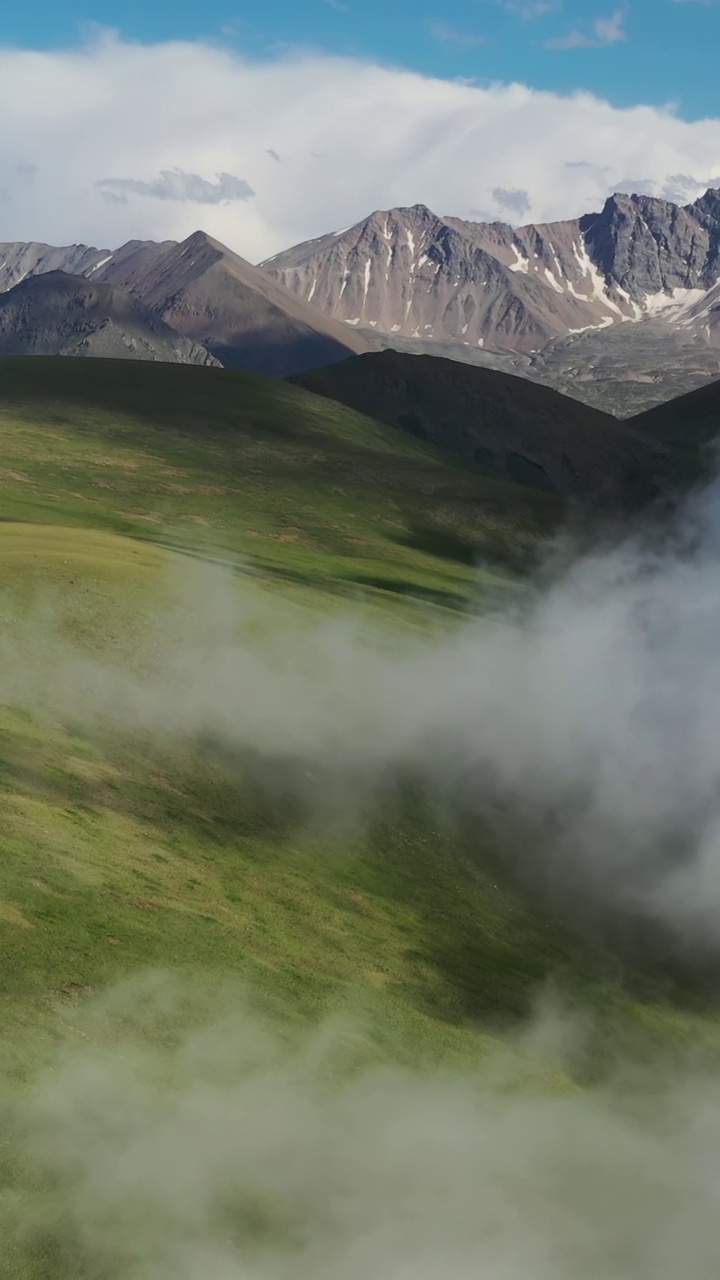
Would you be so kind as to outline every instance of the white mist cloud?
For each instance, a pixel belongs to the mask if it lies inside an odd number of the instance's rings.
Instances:
[[[470,209],[489,208],[492,189],[528,191],[528,218],[545,221],[595,210],[624,174],[638,173],[661,189],[671,174],[697,174],[696,195],[720,168],[720,118],[687,123],[668,110],[642,105],[621,110],[587,93],[553,94],[518,84],[476,85],[436,79],[354,58],[299,51],[259,61],[229,48],[199,43],[130,44],[106,33],[75,49],[41,52],[9,48],[0,49],[0,187],[3,191],[3,238],[114,246],[130,238],[182,238],[200,226],[251,260],[260,260],[297,242],[352,223],[377,208],[422,202],[439,212],[467,216]],[[183,200],[148,198],[178,188],[161,175],[184,174]],[[238,186],[223,187],[221,174],[255,191],[253,199],[238,199]],[[580,155],[592,169],[568,168]],[[218,203],[204,203],[209,191]]]
[[[272,761],[294,759],[322,779],[316,790],[332,809],[332,791],[358,805],[397,770],[414,770],[431,789],[456,798],[483,823],[503,812],[501,836],[524,829],[528,866],[586,902],[632,909],[669,927],[684,947],[718,948],[720,933],[720,493],[716,486],[694,504],[660,546],[639,538],[582,558],[532,591],[521,619],[469,619],[447,635],[391,639],[349,614],[296,625],[274,626],[258,612],[250,633],[246,625],[260,605],[221,573],[204,567],[183,583],[175,616],[159,615],[145,657],[150,673],[132,675],[82,653],[49,630],[42,611],[13,635],[4,624],[0,671],[0,699],[85,722],[207,738]]]
[[[498,5],[511,15],[527,21],[536,20],[556,11],[562,6],[562,0],[494,0]]]
[[[217,1012],[205,994],[205,1019],[172,1025],[185,995],[182,984],[158,977],[132,982],[74,1016],[84,1048],[55,1057],[25,1097],[0,1090],[5,1131],[14,1137],[29,1190],[5,1186],[0,1205],[7,1274],[29,1276],[63,1275],[78,1280],[101,1274],[124,1280],[400,1280],[673,1280],[707,1280],[720,1266],[717,1218],[720,1203],[719,1092],[717,1080],[654,1070],[592,1092],[563,1091],[562,1069],[527,1043],[523,1052],[535,1087],[527,1091],[512,1049],[489,1054],[463,1074],[365,1068],[341,1084],[337,1064],[350,1064],[363,1029],[337,1019],[300,1043],[284,1043],[259,1026],[236,997]],[[555,1067],[555,1088],[539,1087],[548,1066]]]

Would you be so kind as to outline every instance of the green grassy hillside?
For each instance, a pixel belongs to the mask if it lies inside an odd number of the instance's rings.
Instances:
[[[479,601],[513,589],[502,565],[523,563],[555,528],[563,510],[552,497],[496,482],[425,444],[289,385],[223,371],[118,362],[29,359],[0,363],[1,510],[0,573],[6,635],[41,601],[51,601],[57,632],[89,654],[130,662],[167,597],[167,580],[187,556],[240,566],[242,590],[259,593],[280,631],[300,615],[365,603],[392,629],[451,625],[455,611],[477,597],[475,555],[484,560]],[[509,887],[499,896],[487,894],[488,870],[438,830],[421,842],[418,834],[431,820],[414,801],[369,833],[363,855],[348,862],[281,818],[270,800],[194,741],[132,739],[56,718],[38,724],[13,698],[9,680],[4,724],[5,858],[5,994],[20,1022],[63,989],[92,987],[128,967],[191,957],[266,979],[308,1011],[348,980],[407,999],[408,1007],[447,1026],[488,1011],[513,1015],[527,1009],[535,984],[576,953]],[[326,920],[327,930],[309,924],[308,903]],[[417,875],[420,855],[429,859],[427,874]]]
[[[103,529],[242,559],[262,570],[322,586],[352,584],[434,596],[451,604],[467,597],[475,578],[473,561],[515,566],[525,564],[563,516],[563,505],[549,496],[490,480],[479,471],[365,417],[284,383],[232,372],[150,364],[38,359],[0,361],[0,427],[3,443],[1,517]]]
[[[373,421],[287,385],[232,373],[164,365],[30,359],[0,363],[1,514],[0,571],[6,629],[38,600],[52,599],[61,633],[92,654],[125,659],[141,641],[171,567],[188,554],[239,566],[244,591],[272,592],[280,613],[333,608],[333,599],[362,596],[392,625],[428,625],[427,603],[449,618],[476,593],[473,558],[485,559],[485,591],[509,589],[504,565],[521,563],[553,529],[562,511],[553,499],[501,484]],[[3,900],[6,1020],[30,1024],[65,991],[88,989],[145,963],[216,964],[269,986],[285,1005],[308,1013],[348,982],[370,991],[390,989],[420,1018],[445,1009],[461,1022],[464,999],[453,985],[473,986],[467,974],[446,975],[431,959],[407,958],[429,943],[408,891],[417,819],[391,823],[393,876],[383,880],[380,835],[368,836],[367,858],[351,862],[307,839],[302,822],[289,833],[274,806],[189,741],[170,745],[93,736],[86,727],[29,718],[25,709],[9,706],[4,714],[5,847]],[[525,961],[523,932],[507,1007],[525,1007],[531,973],[544,971],[543,957]],[[463,859],[449,865],[450,883],[469,874]],[[503,999],[490,993],[481,998],[500,1007]]]
[[[162,365],[30,359],[0,363],[0,805],[0,1009],[2,1078],[24,1082],[63,1045],[83,1054],[93,1046],[93,1001],[119,979],[170,968],[188,984],[188,1001],[105,1013],[104,1032],[122,1063],[140,1034],[144,1046],[175,1044],[177,1025],[207,1012],[224,981],[240,982],[252,1007],[289,1035],[341,1010],[358,1016],[365,1032],[346,1043],[332,1072],[379,1060],[476,1066],[551,986],[591,1009],[595,1027],[575,1065],[577,1078],[592,1079],[622,1043],[654,1052],[701,1034],[713,1044],[716,1024],[683,1009],[673,985],[630,971],[538,907],[507,873],[490,833],[439,807],[408,778],[385,779],[378,797],[361,805],[346,773],[338,809],[326,771],[227,748],[210,734],[88,712],[52,679],[68,670],[82,692],[92,680],[69,662],[89,660],[122,671],[157,667],[158,618],[168,632],[187,623],[193,597],[174,614],[173,591],[191,563],[220,560],[245,570],[230,580],[246,607],[237,624],[257,637],[288,634],[319,613],[371,612],[395,648],[416,632],[455,626],[461,608],[513,590],[516,571],[531,559],[564,514],[557,499],[493,480],[421,442],[292,386],[215,370]],[[130,1274],[77,1240],[58,1187],[5,1143],[0,1152],[0,1224],[7,1241],[0,1273],[16,1280],[123,1280]],[[551,1055],[531,1068],[536,1088],[571,1087]]]

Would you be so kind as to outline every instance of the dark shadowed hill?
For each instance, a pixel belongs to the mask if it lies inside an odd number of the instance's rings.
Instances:
[[[706,444],[712,444],[720,435],[720,381],[715,381],[637,415],[627,420],[627,425],[634,430],[640,431],[656,440],[690,452]]]
[[[609,415],[551,389],[515,376],[439,358],[386,351],[364,355],[334,366],[294,377],[293,382],[424,439],[444,446],[500,478],[565,495],[632,502],[649,500],[666,485],[673,473],[673,462],[663,444],[650,440]]]
[[[28,278],[0,296],[0,355],[57,355],[105,357],[204,365],[219,363],[205,349],[173,330],[136,298],[123,289],[55,271]]]

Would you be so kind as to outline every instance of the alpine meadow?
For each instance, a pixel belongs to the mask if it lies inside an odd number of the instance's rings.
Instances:
[[[720,37],[715,5],[637,0],[613,13],[565,3],[428,3],[306,4],[303,22],[285,1],[231,16],[210,0],[201,15],[111,3],[98,28],[80,7],[30,0],[3,32],[0,137],[0,916],[0,1280],[679,1280],[707,1280],[720,1266],[720,403],[720,128],[688,59]]]

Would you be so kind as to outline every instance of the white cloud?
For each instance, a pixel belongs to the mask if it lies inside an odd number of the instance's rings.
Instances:
[[[228,173],[219,173],[215,182],[210,182],[196,174],[175,170],[165,170],[149,181],[132,178],[103,178],[95,183],[95,188],[112,200],[125,203],[130,195],[139,195],[154,199],[203,204],[215,204],[250,199],[256,194],[245,180]],[[265,151],[276,159],[280,159],[276,153]]]
[[[439,212],[467,216],[470,209],[484,206],[492,189],[527,191],[530,219],[549,220],[593,211],[625,174],[639,174],[662,190],[671,175],[698,174],[698,188],[686,190],[686,200],[702,193],[704,178],[720,173],[720,118],[686,123],[669,109],[641,106],[620,110],[586,92],[563,96],[515,84],[476,85],[429,78],[410,71],[306,51],[254,62],[229,47],[178,42],[146,46],[105,35],[74,51],[34,52],[0,48],[0,188],[4,189],[2,238],[70,243],[84,241],[111,248],[130,238],[181,238],[200,226],[252,260],[260,260],[296,242],[357,221],[375,208],[422,202]],[[111,177],[153,185],[163,173],[178,170],[212,186],[220,174],[239,175],[256,193],[253,199],[214,204],[157,199],[123,190],[124,201],[107,201],[95,184]],[[30,183],[16,166],[37,167]],[[279,165],[267,153],[270,145],[283,159]]]
[[[700,189],[704,190],[710,187],[720,188],[720,176],[717,175],[700,179],[692,175],[679,173],[667,175],[661,183],[648,178],[623,178],[615,184],[617,190],[628,194],[647,195],[681,205],[691,203]]]
[[[589,32],[576,28],[572,30],[565,36],[547,40],[545,44],[547,48],[562,49],[570,49],[584,47],[598,47],[626,41],[628,37],[624,27],[626,12],[620,8],[605,18],[596,18],[591,24]]]
[[[465,46],[476,46],[484,43],[484,37],[478,34],[465,31],[457,28],[442,21],[432,21],[429,25],[430,34],[438,41],[444,43],[453,43]]]
[[[561,6],[561,0],[497,0],[500,6],[508,13],[528,21],[536,19],[557,11]]]
[[[611,44],[627,40],[627,35],[624,29],[626,15],[623,10],[616,10],[609,18],[599,18],[595,20],[593,27],[597,40],[601,42]]]

